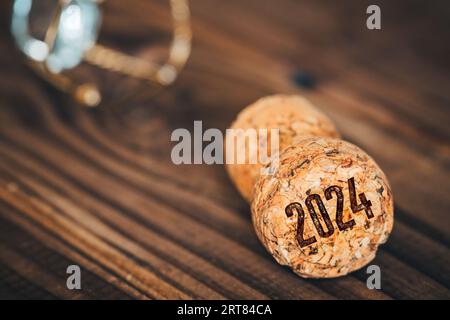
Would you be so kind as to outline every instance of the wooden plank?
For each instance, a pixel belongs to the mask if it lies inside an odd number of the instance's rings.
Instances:
[[[448,2],[396,1],[379,0],[383,15],[383,30],[371,32],[364,28],[366,1],[237,1],[196,0],[191,2],[194,31],[194,50],[188,65],[175,84],[156,95],[147,92],[126,102],[127,108],[84,109],[43,82],[26,67],[7,33],[10,2],[1,3],[0,62],[0,231],[0,298],[90,298],[277,299],[411,299],[450,298],[450,200],[447,193],[450,189],[449,62],[450,47],[447,42],[434,40],[448,38],[446,27],[450,13]],[[239,110],[261,96],[279,92],[304,94],[333,119],[345,138],[367,150],[386,172],[392,185],[396,204],[395,228],[389,242],[381,248],[374,262],[382,267],[382,290],[367,290],[365,269],[340,279],[306,280],[277,265],[260,244],[253,231],[248,205],[238,195],[221,166],[174,166],[170,159],[170,132],[179,127],[192,129],[194,120],[203,120],[204,127],[226,128]],[[153,42],[169,38],[161,35],[170,28],[166,0],[124,2],[111,0],[107,6],[102,42],[147,55]],[[137,84],[112,75],[85,69],[91,79],[100,79],[113,98],[133,91]],[[64,266],[77,262],[86,272],[88,287],[80,293],[65,290]],[[302,87],[294,78],[299,72],[315,78],[313,87]]]

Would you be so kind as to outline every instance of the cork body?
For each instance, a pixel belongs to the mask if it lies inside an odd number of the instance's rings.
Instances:
[[[325,278],[342,276],[360,268],[370,262],[375,256],[378,246],[386,241],[393,227],[393,199],[389,184],[384,174],[374,160],[359,148],[345,141],[329,138],[308,138],[295,143],[283,151],[278,159],[269,164],[275,174],[260,176],[255,188],[255,197],[252,204],[252,218],[256,232],[261,242],[280,264],[290,266],[294,272],[303,277]]]
[[[334,125],[328,117],[319,111],[307,100],[297,95],[274,95],[260,99],[240,112],[229,129],[241,129],[245,130],[250,129],[279,129],[279,151],[283,151],[287,147],[291,145],[296,141],[310,136],[327,137],[340,137]],[[241,194],[249,203],[253,197],[253,188],[260,174],[263,164],[259,163],[255,164],[247,163],[242,164],[226,164],[227,172]],[[237,147],[236,153],[245,154],[251,148],[260,147],[267,142],[259,140],[255,145],[241,145]],[[227,140],[231,139],[227,134]],[[272,150],[268,149],[270,155]]]

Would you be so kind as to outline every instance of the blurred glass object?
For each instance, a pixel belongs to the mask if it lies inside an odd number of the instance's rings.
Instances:
[[[72,0],[61,12],[58,28],[52,49],[47,61],[47,65],[52,72],[59,72],[64,69],[72,68],[78,65],[81,61],[85,52],[95,44],[98,34],[98,27],[100,23],[100,13],[96,3],[88,0]]]
[[[133,78],[158,84],[162,86],[171,84],[185,64],[190,54],[191,48],[191,41],[190,14],[187,0],[170,0],[171,15],[173,22],[173,38],[171,43],[167,60],[161,63],[157,63],[144,59],[98,44],[97,40],[102,18],[102,14],[100,4],[108,1],[102,0],[56,0],[52,3],[56,7],[53,13],[49,12],[50,22],[45,31],[43,40],[31,35],[30,28],[30,17],[33,5],[33,0],[15,0],[12,14],[11,31],[19,48],[30,60],[32,67],[47,80],[60,89],[71,94],[80,102],[88,106],[97,106],[103,98],[97,85],[88,81],[83,82],[62,72],[75,68],[83,61],[100,68],[118,73]]]
[[[58,73],[65,69],[69,69],[76,66],[81,62],[86,51],[94,45],[97,39],[98,33],[98,27],[100,23],[100,12],[96,3],[91,0],[73,0],[63,7],[58,17],[58,21],[47,32],[46,38],[54,37],[53,41],[41,41],[31,36],[29,30],[29,18],[32,4],[32,0],[16,0],[13,7],[12,22],[12,32],[20,49],[30,58],[36,61],[41,62],[45,61],[48,68],[51,72]]]

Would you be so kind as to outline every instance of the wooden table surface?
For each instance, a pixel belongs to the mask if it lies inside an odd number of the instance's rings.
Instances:
[[[0,25],[0,298],[29,298],[120,299],[137,298],[266,299],[405,299],[450,298],[450,147],[450,54],[449,35],[450,7],[447,1],[375,1],[382,9],[382,30],[370,31],[365,27],[367,1],[223,0],[193,0],[191,4],[193,18],[194,44],[191,59],[175,85],[155,95],[146,92],[139,98],[132,98],[119,109],[106,106],[94,110],[81,107],[43,81],[28,68],[13,44],[8,30],[11,1],[2,2]],[[374,263],[382,268],[382,290],[367,290],[365,269],[337,279],[307,280],[296,276],[287,268],[278,265],[257,240],[251,221],[249,207],[233,187],[221,165],[174,165],[170,160],[171,147],[170,134],[176,128],[193,129],[193,120],[202,120],[205,128],[225,129],[240,109],[262,96],[275,93],[300,93],[309,99],[334,120],[345,139],[360,146],[376,159],[391,181],[395,200],[395,227],[390,239],[379,251]],[[106,2],[105,26],[100,40],[124,46],[131,43],[152,47],[148,40],[151,32],[134,26],[133,14],[145,22],[161,20],[164,1],[116,1]],[[80,265],[82,272],[82,291],[71,291],[66,288],[66,267],[72,264]],[[129,86],[126,79],[107,85],[111,94]]]

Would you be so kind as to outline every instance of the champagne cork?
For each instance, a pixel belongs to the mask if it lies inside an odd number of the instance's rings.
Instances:
[[[232,164],[228,164],[228,172],[239,170],[250,172],[246,178],[255,184],[250,198],[253,224],[258,238],[279,264],[289,266],[299,276],[309,278],[329,278],[343,276],[368,264],[375,256],[379,245],[386,242],[393,227],[393,196],[386,176],[373,159],[358,147],[350,143],[336,138],[338,135],[328,119],[308,103],[301,103],[310,116],[320,120],[303,125],[297,113],[292,113],[288,116],[276,117],[277,112],[285,109],[286,101],[296,101],[294,97],[275,96],[263,99],[241,112],[232,127],[239,128],[240,123],[257,128],[262,128],[267,124],[280,129],[280,153],[266,166],[272,174],[259,174],[253,168],[245,167],[234,169]],[[248,181],[240,181],[245,175],[229,174],[238,187],[246,185]],[[294,122],[300,122],[295,127],[308,128],[293,132],[291,128]],[[257,112],[258,116],[253,118],[250,114]],[[269,121],[264,115],[272,114]],[[321,123],[318,128],[313,128],[315,124]],[[259,108],[264,112],[253,111]],[[301,131],[309,133],[302,136]],[[264,107],[257,107],[262,103]]]
[[[261,175],[255,189],[255,198],[252,203],[252,217],[255,230],[260,240],[266,248],[280,264],[290,266],[294,272],[303,277],[325,278],[341,276],[358,269],[370,262],[375,256],[378,246],[386,241],[393,227],[393,200],[389,185],[384,174],[372,158],[353,144],[341,140],[326,138],[310,138],[288,148],[282,152],[278,161],[271,163],[274,170],[274,175]],[[304,216],[303,221],[299,223],[299,215]]]
[[[266,97],[260,99],[240,112],[229,129],[241,129],[245,130],[250,129],[279,129],[279,150],[283,150],[292,144],[294,140],[298,140],[310,136],[340,137],[334,125],[328,117],[316,109],[308,100],[296,95],[275,95]],[[234,182],[238,190],[249,203],[252,199],[253,189],[258,178],[262,167],[261,163],[252,164],[248,163],[242,164],[233,164],[225,166],[229,175]],[[240,145],[236,151],[238,153],[245,153],[249,147],[248,145]],[[273,156],[269,148],[269,156]],[[258,145],[263,142],[258,140]]]

